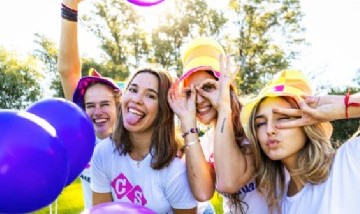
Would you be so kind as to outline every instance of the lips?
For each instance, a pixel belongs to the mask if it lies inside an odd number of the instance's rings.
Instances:
[[[209,106],[200,107],[202,108],[197,108],[197,112],[199,115],[203,115],[207,113],[211,110],[211,105],[207,105]]]
[[[279,142],[276,140],[268,140],[267,145],[270,149],[275,148],[279,145]]]
[[[96,118],[94,119],[93,120],[93,124],[97,126],[102,126],[107,122],[110,120],[107,118]]]
[[[137,125],[135,124],[139,123],[139,121],[145,117],[145,114],[139,110],[134,108],[130,108],[129,107],[128,112],[125,118],[126,122],[131,125]]]

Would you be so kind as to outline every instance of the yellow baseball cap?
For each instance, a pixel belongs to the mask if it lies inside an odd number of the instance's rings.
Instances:
[[[290,96],[295,98],[295,100],[300,100],[302,95],[313,95],[312,88],[309,81],[303,73],[299,71],[293,70],[285,70],[276,74],[272,80],[263,88],[257,96],[249,100],[244,102],[244,105],[241,111],[241,122],[244,129],[245,133],[249,133],[249,122],[252,112],[256,106],[263,98],[268,97]],[[330,137],[332,133],[332,127],[325,126],[326,134]]]
[[[211,38],[207,37],[199,37],[194,39],[185,47],[182,55],[183,73],[179,80],[179,82],[185,79],[195,72],[199,70],[209,70],[213,71],[215,77],[218,78],[220,77],[220,64],[219,59],[220,55],[224,55],[225,53],[221,45],[215,40]]]

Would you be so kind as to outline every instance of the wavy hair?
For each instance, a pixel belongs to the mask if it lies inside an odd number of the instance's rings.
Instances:
[[[159,68],[150,67],[146,68],[140,69],[130,77],[127,85],[125,91],[127,91],[130,84],[136,76],[142,73],[149,73],[153,75],[157,78],[159,83],[158,88],[158,113],[153,124],[153,132],[151,140],[151,146],[150,153],[152,157],[151,166],[154,169],[159,170],[169,165],[170,163],[176,155],[179,144],[175,137],[175,132],[174,113],[171,109],[168,103],[167,98],[168,89],[169,89],[173,81],[171,76],[168,71]],[[116,148],[121,156],[132,152],[134,148],[129,137],[128,129],[127,131],[123,124],[123,118],[122,111],[119,109],[119,115],[113,137]]]
[[[335,151],[331,144],[329,137],[326,131],[326,127],[331,126],[329,122],[326,122],[302,127],[307,137],[307,141],[302,149],[298,152],[295,169],[289,171],[291,177],[298,177],[302,184],[308,183],[317,184],[324,182],[328,178],[331,168],[331,166]],[[260,146],[257,136],[255,126],[255,115],[262,100],[254,107],[249,121],[250,133],[246,133],[252,145],[255,163],[256,177],[256,185],[259,191],[267,200],[271,213],[277,212],[281,212],[280,205],[280,201],[285,193],[286,177],[285,178],[286,170],[280,159],[276,161],[269,159]],[[297,102],[292,97],[280,97],[290,104],[292,108],[299,108]]]

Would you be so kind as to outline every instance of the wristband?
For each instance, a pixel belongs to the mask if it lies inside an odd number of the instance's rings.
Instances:
[[[199,134],[200,130],[197,128],[193,128],[189,129],[189,131],[183,133],[182,136],[184,139],[188,134],[195,133]]]
[[[74,22],[77,22],[78,18],[78,11],[70,8],[66,6],[66,5],[62,3],[61,6],[61,17],[66,20]]]
[[[196,144],[200,142],[199,140],[194,140],[196,141],[191,141],[187,143],[186,143],[183,145],[181,150],[184,151],[185,148],[189,148],[191,146]]]
[[[360,103],[357,103],[353,102],[349,103],[350,93],[350,91],[348,91],[344,99],[345,109],[345,113],[346,119],[349,119],[348,110],[349,107],[360,107]]]

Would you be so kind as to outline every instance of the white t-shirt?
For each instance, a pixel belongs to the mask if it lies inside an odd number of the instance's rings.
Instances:
[[[84,208],[87,209],[91,208],[92,206],[92,191],[90,186],[91,178],[90,174],[91,162],[89,162],[86,167],[81,173],[80,176],[79,175],[81,181],[83,194],[84,200]],[[105,140],[105,139],[102,140],[96,137],[96,141],[95,146]]]
[[[358,137],[343,144],[338,150],[334,158],[332,167],[328,179],[323,183],[317,185],[307,184],[304,186],[302,190],[292,197],[284,197],[281,204],[282,209],[282,213],[297,214],[295,213],[320,214],[318,213],[335,214],[342,213],[351,214],[360,213],[360,200],[359,196],[360,190],[360,138]]]
[[[251,181],[239,190],[239,194],[241,195],[243,201],[247,203],[248,207],[246,214],[265,214],[269,213],[268,206],[266,200],[262,196],[256,189],[255,181]],[[201,137],[200,141],[204,155],[207,161],[215,168],[214,159],[214,128],[211,128]],[[228,198],[224,196],[223,199],[223,210],[225,214],[230,213],[230,204]]]
[[[185,163],[181,159],[176,158],[166,167],[160,170],[155,170],[151,168],[151,154],[147,155],[144,160],[139,163],[131,158],[128,154],[120,156],[112,141],[110,139],[100,144],[96,148],[92,159],[91,176],[92,178],[91,187],[94,192],[105,193],[111,192],[114,201],[129,202],[149,208],[157,213],[173,213],[172,209],[190,209],[198,205],[191,192],[187,178]]]

